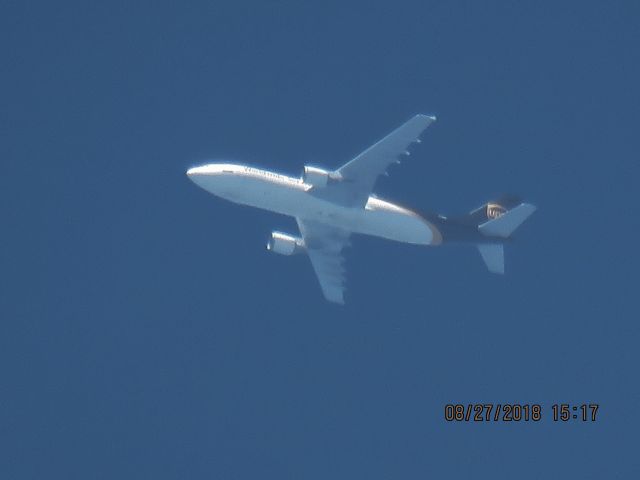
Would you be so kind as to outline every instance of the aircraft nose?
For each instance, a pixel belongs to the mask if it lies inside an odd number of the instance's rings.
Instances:
[[[186,172],[187,177],[192,181],[197,184],[211,174],[205,165],[196,167],[189,168]]]
[[[193,179],[199,172],[199,167],[191,167],[193,168],[189,168],[186,172],[186,174],[190,179],[194,180]]]
[[[208,190],[218,186],[219,182],[218,178],[221,176],[221,169],[220,165],[210,164],[189,168],[186,172],[186,176],[197,185]]]
[[[190,168],[186,171],[186,176],[193,182],[200,187],[205,177],[202,167],[194,167]]]

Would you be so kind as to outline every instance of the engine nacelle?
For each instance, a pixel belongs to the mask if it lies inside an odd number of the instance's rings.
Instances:
[[[332,173],[326,170],[317,167],[309,166],[304,167],[303,181],[307,184],[309,184],[315,187],[322,187],[326,186],[329,181],[329,179],[333,178]]]
[[[266,246],[267,250],[283,255],[292,255],[304,252],[305,248],[304,242],[301,238],[293,236],[281,232],[273,231],[271,237]]]

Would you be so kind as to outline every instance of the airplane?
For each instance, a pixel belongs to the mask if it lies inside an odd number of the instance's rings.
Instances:
[[[434,116],[418,114],[335,171],[306,165],[300,178],[296,178],[240,164],[213,163],[191,168],[186,172],[189,179],[208,192],[235,203],[246,205],[294,217],[300,232],[300,236],[273,231],[267,244],[267,250],[283,255],[306,253],[309,257],[326,300],[344,305],[345,275],[343,250],[350,245],[351,234],[363,234],[411,244],[430,246],[461,242],[475,244],[489,272],[504,274],[504,244],[514,232],[537,208],[510,195],[485,204],[467,214],[450,218],[435,214],[420,215],[413,211],[377,197],[372,193],[378,177],[387,174],[387,168],[409,154],[408,148],[414,143],[421,143],[419,138],[426,128],[436,120]]]

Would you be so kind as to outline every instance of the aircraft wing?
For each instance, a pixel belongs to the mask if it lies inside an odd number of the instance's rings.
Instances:
[[[345,205],[364,207],[373,189],[378,176],[386,173],[387,168],[394,163],[399,163],[400,155],[409,155],[408,148],[412,143],[420,141],[419,137],[430,124],[435,121],[435,117],[420,114],[415,116],[398,128],[338,169],[336,173],[341,177],[341,181],[334,184],[329,188],[334,190],[334,198]]]
[[[317,222],[296,218],[300,231],[305,243],[308,254],[324,295],[327,300],[335,303],[344,304],[345,279],[344,258],[342,254],[343,249],[349,245],[350,232],[331,226]]]

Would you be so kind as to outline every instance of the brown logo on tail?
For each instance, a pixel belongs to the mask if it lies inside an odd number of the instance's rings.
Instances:
[[[495,219],[503,215],[508,210],[502,206],[498,204],[494,203],[488,203],[486,207],[486,215],[488,219]]]

